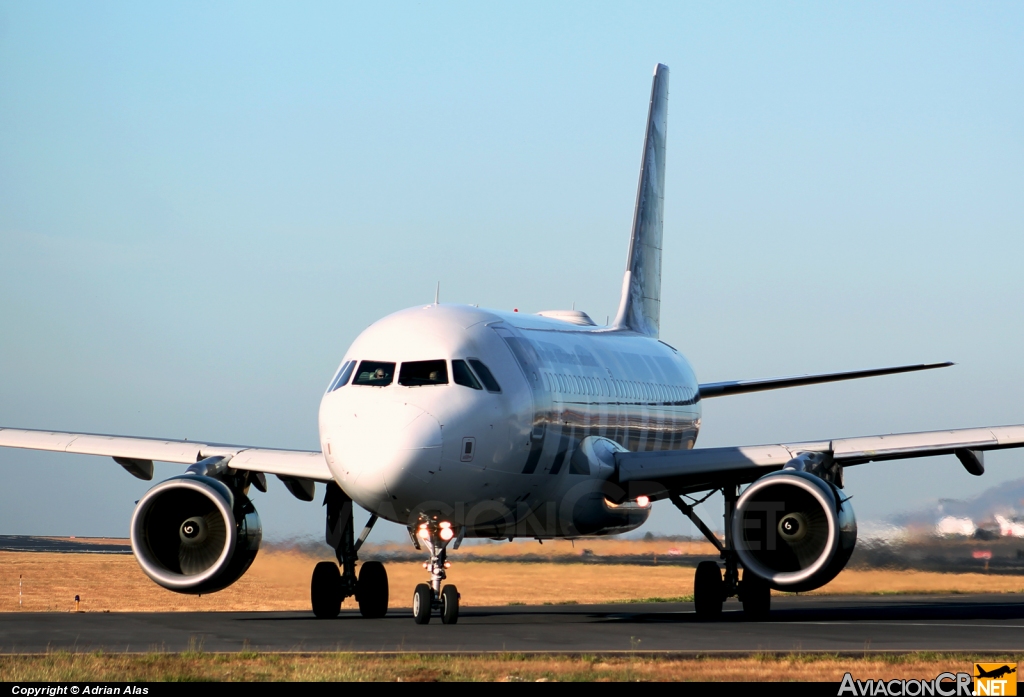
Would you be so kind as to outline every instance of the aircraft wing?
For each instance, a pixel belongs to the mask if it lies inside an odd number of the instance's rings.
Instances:
[[[749,483],[772,471],[780,469],[792,459],[803,453],[821,453],[833,462],[842,466],[859,465],[867,462],[955,454],[971,474],[983,474],[983,451],[1024,447],[1024,425],[1007,426],[871,436],[795,443],[653,452],[620,452],[615,454],[618,482],[629,490],[631,496],[643,494],[655,498],[715,489],[726,485]]]
[[[106,456],[112,457],[134,475],[142,479],[153,479],[153,461],[190,464],[211,456],[232,456],[230,468],[273,474],[286,478],[295,478],[326,482],[333,479],[321,452],[254,448],[247,446],[95,434],[0,428],[0,447],[7,447]]]
[[[948,367],[954,365],[951,361],[940,363],[908,365],[884,368],[833,373],[739,381],[731,381],[699,384],[699,394],[702,399],[714,397],[832,382]]]

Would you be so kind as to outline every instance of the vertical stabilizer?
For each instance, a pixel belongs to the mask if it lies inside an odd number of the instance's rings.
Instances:
[[[667,66],[659,63],[655,68],[628,257],[619,309],[613,326],[618,329],[630,330],[656,337],[659,333],[665,168],[669,71]]]

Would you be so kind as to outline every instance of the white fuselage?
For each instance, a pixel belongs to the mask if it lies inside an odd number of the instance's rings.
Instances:
[[[320,444],[335,480],[356,503],[383,518],[412,527],[424,517],[448,519],[468,536],[507,537],[551,537],[618,532],[642,524],[647,512],[593,528],[568,525],[581,500],[596,497],[613,470],[603,466],[588,443],[608,446],[610,440],[633,452],[692,448],[699,432],[701,412],[698,385],[689,363],[679,352],[659,340],[633,333],[532,315],[484,310],[469,306],[435,304],[400,311],[375,322],[360,335],[346,353],[339,373],[354,360],[350,378],[324,395],[319,412]],[[446,384],[400,385],[404,363],[444,360]],[[362,360],[395,367],[388,385],[359,383]],[[473,385],[456,384],[454,360],[475,364]],[[501,392],[485,388],[480,362],[490,371]],[[599,496],[605,512],[617,507]]]

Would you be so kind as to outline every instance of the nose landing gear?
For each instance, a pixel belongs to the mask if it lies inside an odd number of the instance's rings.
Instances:
[[[416,586],[413,597],[413,611],[414,621],[418,624],[428,624],[435,609],[440,612],[442,624],[454,624],[458,622],[460,596],[455,585],[447,584],[442,589],[442,583],[446,578],[446,570],[451,565],[446,559],[447,544],[455,537],[455,531],[449,522],[426,521],[420,524],[413,535],[418,548],[422,542],[430,553],[430,559],[422,565],[431,575],[430,584],[422,583]]]

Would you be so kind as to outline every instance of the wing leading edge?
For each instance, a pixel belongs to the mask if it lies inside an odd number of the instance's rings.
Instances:
[[[654,498],[714,489],[727,485],[749,483],[770,472],[784,467],[786,463],[804,453],[821,453],[843,467],[869,462],[955,454],[972,474],[981,474],[983,470],[981,453],[990,450],[1024,447],[1024,425],[1007,426],[896,434],[783,444],[654,452],[619,452],[615,456],[619,484],[628,485],[631,496],[644,494]]]
[[[833,382],[948,367],[953,366],[951,361],[938,363],[908,365],[876,369],[773,378],[743,381],[731,381],[699,384],[699,394],[702,399],[715,397]]]
[[[290,478],[299,478],[325,482],[333,480],[321,451],[304,451],[252,448],[247,446],[95,434],[0,428],[0,447],[7,447],[106,456],[113,458],[135,476],[146,480],[153,477],[152,461],[188,464],[213,456],[231,456],[230,466],[235,469],[254,471]]]

